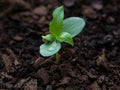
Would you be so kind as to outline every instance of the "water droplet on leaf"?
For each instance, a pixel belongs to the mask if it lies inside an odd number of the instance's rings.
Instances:
[[[47,50],[50,51],[54,51],[56,49],[52,47],[51,47]]]

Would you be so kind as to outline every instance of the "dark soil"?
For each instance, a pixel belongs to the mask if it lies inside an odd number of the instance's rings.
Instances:
[[[24,90],[120,90],[120,0],[61,0],[4,0],[0,0],[0,90],[19,90],[17,89]],[[75,45],[72,47],[69,45],[63,43],[63,46],[60,52],[60,60],[59,64],[55,64],[55,58],[54,56],[46,58],[42,57],[39,53],[39,47],[42,43],[41,36],[49,33],[48,27],[52,12],[56,7],[64,4],[65,8],[65,18],[73,16],[81,17],[85,19],[86,23],[85,29],[78,36],[74,38]]]

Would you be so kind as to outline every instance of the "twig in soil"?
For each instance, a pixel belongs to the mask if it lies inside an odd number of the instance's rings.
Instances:
[[[4,73],[3,71],[1,74],[0,72],[0,77],[11,79],[15,79],[13,77],[9,75]]]
[[[15,66],[16,65],[20,64],[19,63],[17,57],[13,52],[11,49],[7,48],[6,47],[6,51],[10,54],[11,58],[13,58]]]
[[[2,54],[2,59],[5,65],[5,67],[8,73],[9,72],[14,72],[15,71],[13,67],[12,68],[12,63],[10,59],[9,60],[9,56],[8,56],[4,54],[3,56]]]
[[[34,59],[33,66],[33,67],[37,69],[38,68],[42,66],[46,66],[48,63],[51,64],[49,63],[53,64],[57,64],[53,61],[53,57],[51,57],[45,60],[43,58],[39,57],[35,60]]]

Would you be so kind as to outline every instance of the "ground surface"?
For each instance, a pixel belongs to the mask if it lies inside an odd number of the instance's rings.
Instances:
[[[5,0],[7,1],[1,0],[0,5],[0,86],[1,90],[14,90],[18,89],[23,90],[120,90],[120,10],[120,0],[62,0],[64,1],[58,0]],[[55,60],[54,56],[47,58],[40,56],[39,51],[39,46],[43,43],[40,36],[48,34],[48,24],[51,19],[51,15],[54,8],[61,5],[65,5],[65,17],[76,16],[85,18],[86,24],[85,29],[78,36],[74,38],[75,43],[74,48],[66,44],[63,44],[63,47],[60,52],[60,61],[57,65],[54,60]]]

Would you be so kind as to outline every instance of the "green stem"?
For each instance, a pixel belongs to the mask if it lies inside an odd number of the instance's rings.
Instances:
[[[56,62],[58,65],[59,61],[59,53],[57,51],[56,56]]]

